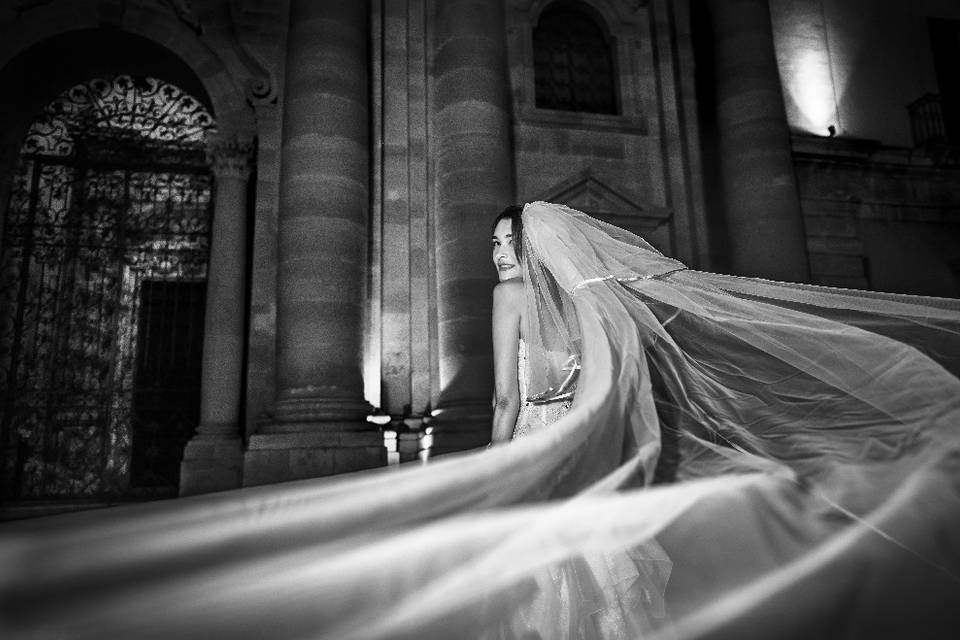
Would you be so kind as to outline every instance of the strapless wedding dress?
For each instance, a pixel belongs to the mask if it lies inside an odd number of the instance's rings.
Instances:
[[[526,342],[522,338],[519,343],[518,354],[518,375],[520,395],[522,402],[513,435],[514,439],[529,435],[555,422],[565,415],[572,405],[572,398],[543,404],[535,404],[526,400],[529,394],[528,375],[529,362]]]
[[[518,601],[500,627],[483,637],[498,640],[525,638],[599,638],[613,640],[633,640],[661,627],[666,613],[663,595],[673,565],[659,544],[650,540],[635,548],[610,552],[586,553],[541,571],[517,587]],[[514,440],[534,434],[561,419],[572,407],[573,397],[537,405],[527,400],[529,392],[528,373],[529,361],[526,342],[521,338],[518,349],[518,379],[522,404],[514,431]]]

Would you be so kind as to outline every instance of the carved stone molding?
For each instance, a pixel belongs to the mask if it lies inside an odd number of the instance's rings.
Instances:
[[[613,33],[618,32],[623,24],[634,25],[635,15],[648,5],[648,0],[579,0],[585,5],[593,9],[602,16],[607,28]],[[519,14],[526,14],[527,21],[532,25],[538,20],[540,14],[556,0],[513,0],[512,7]]]
[[[175,15],[179,21],[191,29],[198,35],[202,35],[204,31],[203,26],[197,14],[191,5],[190,0],[160,0],[161,4],[169,8]]]
[[[54,0],[14,0],[12,4],[14,9],[18,14],[22,14],[45,5],[51,4]]]
[[[594,175],[590,169],[585,169],[577,174],[561,181],[538,195],[535,199],[554,202],[559,202],[594,215],[600,215],[606,218],[630,218],[646,226],[656,227],[668,222],[673,214],[670,209],[641,202],[612,187]]]
[[[230,0],[226,3],[227,9],[229,38],[233,48],[249,75],[245,83],[245,90],[248,101],[255,106],[276,103],[277,99],[277,83],[269,70],[247,44],[241,32],[242,21],[241,16],[243,0]]]
[[[256,105],[276,103],[277,97],[276,83],[272,81],[270,74],[260,76],[252,77],[247,80],[245,84],[245,89],[247,98],[252,104]]]
[[[254,150],[253,142],[236,138],[223,138],[211,137],[207,145],[206,153],[216,178],[230,178],[247,179],[253,164]]]
[[[180,22],[189,28],[198,36],[206,40],[210,38],[225,37],[227,42],[248,75],[244,83],[245,94],[249,102],[254,106],[277,102],[277,87],[271,73],[248,46],[242,30],[242,14],[245,9],[245,0],[224,0],[218,5],[207,4],[198,10],[190,0],[154,0],[173,13]]]
[[[642,237],[658,249],[669,254],[674,252],[673,241],[674,213],[671,209],[639,201],[624,189],[614,188],[593,174],[590,169],[585,169],[542,192],[534,199],[562,203]]]

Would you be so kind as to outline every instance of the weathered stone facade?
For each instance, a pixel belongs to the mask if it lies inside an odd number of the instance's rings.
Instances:
[[[87,78],[120,73],[160,76],[207,103],[216,120],[216,141],[208,150],[216,186],[207,304],[201,421],[183,459],[180,491],[194,493],[381,466],[388,460],[380,427],[364,419],[375,408],[397,429],[401,460],[413,459],[425,432],[436,454],[481,445],[488,440],[492,373],[489,321],[493,272],[486,239],[491,219],[506,204],[539,199],[561,201],[636,232],[692,267],[826,284],[948,296],[960,294],[960,182],[955,156],[914,151],[903,143],[865,143],[871,131],[843,130],[837,138],[804,134],[795,96],[783,87],[802,74],[790,52],[813,41],[789,30],[796,19],[818,38],[830,35],[813,11],[788,10],[782,0],[584,0],[572,4],[587,11],[605,37],[613,59],[616,114],[537,108],[533,31],[552,0],[388,0],[373,2],[321,0],[89,0],[6,0],[0,4],[0,78],[9,89],[0,100],[0,175],[11,175],[24,133],[40,108],[61,91]],[[0,180],[0,210],[5,209],[12,185]]]
[[[799,137],[794,142],[798,181],[803,209],[812,281],[823,285],[946,297],[960,297],[960,282],[957,277],[960,264],[960,194],[957,164],[939,165],[934,154],[920,150],[884,147],[873,141],[853,141],[840,139]]]

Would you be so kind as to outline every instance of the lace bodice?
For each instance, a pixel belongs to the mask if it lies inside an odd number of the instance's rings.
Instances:
[[[523,401],[518,417],[512,438],[517,438],[528,435],[559,420],[569,409],[573,401],[569,399],[543,404],[534,404],[526,401],[528,395],[528,360],[526,343],[521,338],[518,349],[518,376],[520,396]]]

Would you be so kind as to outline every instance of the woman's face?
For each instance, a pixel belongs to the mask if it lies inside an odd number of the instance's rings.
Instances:
[[[521,276],[520,266],[516,254],[512,234],[512,224],[510,218],[504,218],[498,222],[494,230],[492,238],[493,252],[492,257],[498,273],[499,280],[503,281]]]

